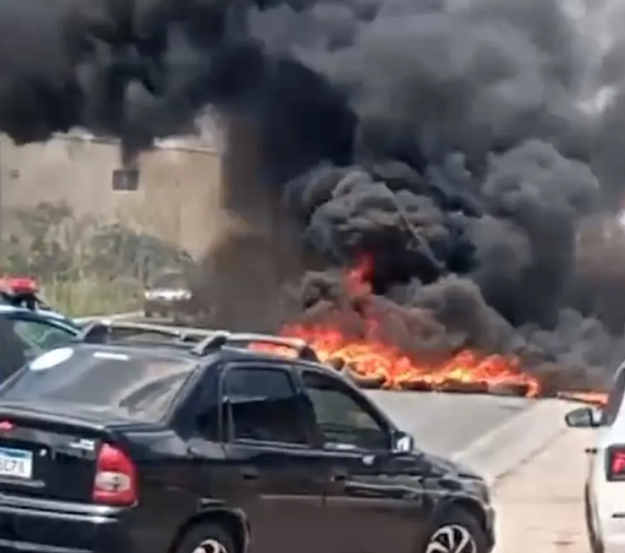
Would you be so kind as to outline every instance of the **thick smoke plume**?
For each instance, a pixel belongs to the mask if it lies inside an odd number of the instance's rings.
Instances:
[[[547,375],[557,386],[595,384],[625,355],[625,233],[613,221],[624,191],[625,152],[625,42],[617,35],[625,17],[625,5],[619,0],[575,4],[573,0],[298,0],[19,0],[0,0],[0,128],[19,142],[46,140],[52,133],[78,126],[123,139],[125,159],[148,147],[154,138],[188,131],[198,110],[210,104],[245,126],[257,147],[256,183],[237,182],[237,191],[248,189],[231,207],[242,208],[260,194],[286,205],[298,224],[272,225],[268,244],[296,240],[309,259],[332,266],[350,265],[365,252],[373,261],[371,309],[377,308],[393,330],[389,339],[439,353],[466,346],[521,355],[528,367]],[[300,298],[307,309],[340,303],[331,272],[307,278]],[[292,276],[292,259],[282,276]]]

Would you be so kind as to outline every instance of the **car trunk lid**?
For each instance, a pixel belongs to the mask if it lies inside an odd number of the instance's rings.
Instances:
[[[83,502],[91,502],[97,455],[102,443],[115,441],[107,425],[95,420],[91,414],[72,410],[71,417],[50,406],[41,405],[31,408],[23,406],[0,404],[0,493],[6,493],[60,500]],[[115,417],[110,422],[123,422]]]

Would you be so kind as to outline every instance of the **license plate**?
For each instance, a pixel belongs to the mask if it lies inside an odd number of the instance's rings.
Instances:
[[[0,477],[4,476],[28,479],[32,478],[33,464],[33,456],[32,452],[17,449],[0,447]]]

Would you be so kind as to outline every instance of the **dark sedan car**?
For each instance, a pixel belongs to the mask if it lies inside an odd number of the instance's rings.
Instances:
[[[487,553],[493,548],[493,512],[485,482],[477,475],[453,463],[416,449],[410,436],[397,429],[377,406],[336,372],[314,361],[314,351],[302,344],[269,337],[213,332],[202,336],[134,324],[138,336],[101,324],[85,329],[79,343],[55,349],[35,359],[0,388],[0,549],[7,553],[34,551],[125,553]],[[263,340],[296,348],[299,357],[289,359],[245,347]]]

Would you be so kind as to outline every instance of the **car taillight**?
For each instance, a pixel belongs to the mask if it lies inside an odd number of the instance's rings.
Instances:
[[[625,445],[621,445],[617,446],[612,446],[607,449],[606,462],[606,476],[608,481],[625,480]]]
[[[125,506],[134,504],[137,500],[137,481],[135,465],[125,452],[109,444],[102,444],[97,457],[92,498],[97,503],[115,506]]]

